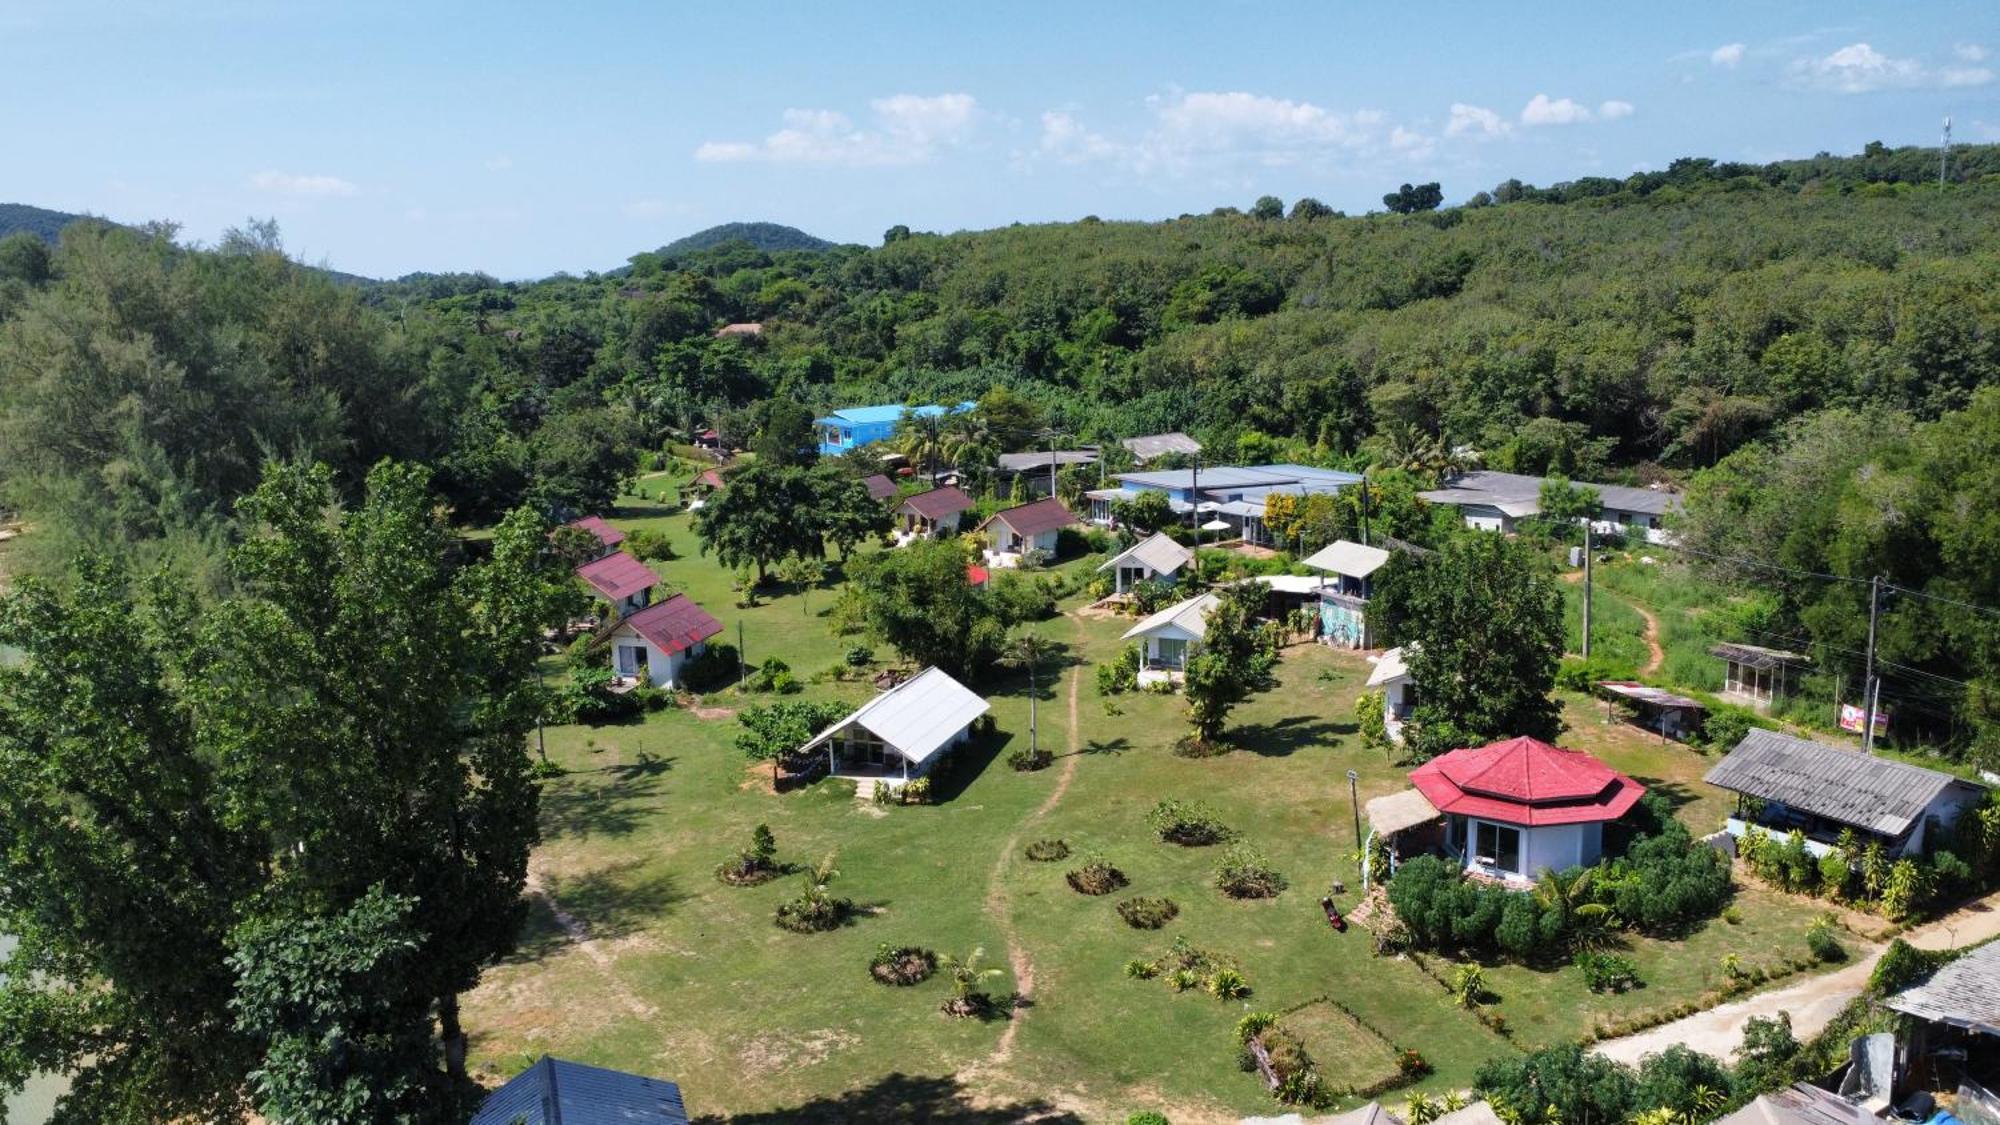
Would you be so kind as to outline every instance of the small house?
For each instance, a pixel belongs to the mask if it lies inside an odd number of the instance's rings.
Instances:
[[[949,485],[910,495],[895,509],[906,536],[934,538],[939,536],[956,534],[960,529],[962,514],[975,506],[971,497],[958,487]]]
[[[1052,496],[1057,475],[1064,469],[1097,464],[1098,454],[1094,449],[1029,451],[999,455],[996,464],[995,481],[997,487],[1009,493],[1017,482],[1028,497]]]
[[[1164,532],[1155,532],[1112,558],[1098,568],[1099,572],[1110,571],[1114,574],[1114,593],[1123,594],[1139,583],[1148,581],[1171,585],[1177,583],[1179,572],[1194,560],[1194,553]]]
[[[1663,738],[1684,739],[1693,736],[1703,724],[1706,712],[1705,706],[1697,700],[1656,687],[1632,681],[1605,680],[1598,683],[1597,688],[1606,697],[1608,722],[1614,699],[1629,708],[1640,726],[1658,732]]]
[[[1704,777],[1708,783],[1737,794],[1738,807],[1725,823],[1729,834],[1740,839],[1752,824],[1776,836],[1800,830],[1810,853],[1826,855],[1844,831],[1852,830],[1863,842],[1880,842],[1891,857],[1923,853],[1928,832],[1950,827],[1962,813],[1986,800],[1986,786],[1955,776],[1837,746],[1755,728]]]
[[[1366,684],[1367,690],[1378,690],[1383,694],[1385,727],[1389,738],[1398,745],[1404,741],[1404,727],[1412,715],[1417,702],[1417,692],[1406,662],[1406,651],[1403,646],[1387,650],[1377,659]]]
[[[931,418],[971,411],[976,405],[971,402],[961,402],[955,406],[929,405],[911,407],[895,404],[845,408],[815,420],[819,436],[818,450],[822,456],[835,456],[888,439],[905,414]]]
[[[691,482],[691,488],[705,495],[710,495],[726,487],[725,469],[717,468],[708,468],[697,474]]]
[[[598,557],[603,557],[617,550],[626,537],[625,533],[610,524],[601,517],[589,516],[571,522],[568,526],[587,532],[597,540],[599,546]]]
[[[722,632],[722,624],[685,594],[679,594],[628,615],[603,637],[612,650],[614,671],[621,683],[637,684],[642,681],[656,688],[671,689],[679,688],[685,663],[703,653],[706,641]]]
[[[1048,497],[1027,504],[999,511],[979,525],[979,530],[989,538],[991,555],[997,559],[1017,559],[1034,551],[1046,558],[1055,556],[1061,530],[1077,523],[1076,518],[1058,498]]]
[[[1204,514],[1224,537],[1239,537],[1251,544],[1269,545],[1273,540],[1264,522],[1268,498],[1280,494],[1299,496],[1334,493],[1364,479],[1355,473],[1287,463],[1250,466],[1217,465],[1187,469],[1116,473],[1117,486],[1094,489],[1084,493],[1091,503],[1089,520],[1100,525],[1114,525],[1113,506],[1148,492],[1164,493],[1170,511],[1183,518]]]
[[[892,499],[899,493],[896,484],[887,475],[878,473],[863,477],[862,482],[868,492],[870,498],[878,502],[884,502]]]
[[[1372,575],[1388,562],[1390,555],[1387,550],[1340,539],[1301,561],[1304,566],[1325,573],[1329,577],[1319,590],[1320,635],[1330,644],[1351,649],[1373,648],[1365,609],[1372,594]]]
[[[1413,786],[1443,815],[1445,850],[1461,859],[1469,873],[1506,881],[1532,881],[1546,871],[1595,864],[1602,856],[1602,825],[1619,818],[1637,804],[1645,788],[1585,752],[1561,748],[1526,736],[1474,748],[1459,749],[1433,759],[1410,773]]]
[[[1206,636],[1206,618],[1220,602],[1215,593],[1204,593],[1177,603],[1148,616],[1125,633],[1122,639],[1139,641],[1142,646],[1138,680],[1142,686],[1158,683],[1179,683],[1185,671],[1187,661],[1193,650]]]
[[[1479,470],[1456,474],[1439,489],[1418,493],[1419,498],[1431,504],[1457,507],[1467,527],[1511,533],[1518,529],[1519,521],[1540,514],[1540,490],[1548,478],[1489,470]],[[1679,494],[1660,489],[1582,482],[1573,482],[1596,493],[1602,506],[1591,527],[1601,533],[1621,533],[1653,543],[1670,540],[1663,521],[1682,506]]]
[[[1935,971],[1928,979],[1884,999],[1883,1006],[1921,1021],[1913,1030],[1910,1057],[1935,1057],[1955,1048],[1962,1058],[2000,1058],[2000,943],[1988,943],[1963,954]]]
[[[825,747],[830,775],[886,781],[894,787],[929,773],[942,758],[971,738],[973,724],[990,709],[988,703],[943,671],[933,666],[883,693],[817,735],[799,749],[802,755]]]
[[[622,552],[614,552],[575,569],[575,573],[600,597],[612,606],[615,618],[622,618],[650,604],[652,590],[661,582],[659,576],[639,560]]]
[[[627,1125],[687,1125],[689,1119],[679,1087],[671,1082],[544,1056],[530,1067],[488,1095],[470,1120],[470,1125],[602,1125],[611,1121]]]
[[[709,428],[701,431],[695,435],[694,442],[695,447],[703,450],[718,451],[723,447],[719,431],[713,428]]]
[[[1711,654],[1725,661],[1725,681],[1721,696],[1726,699],[1747,705],[1759,710],[1767,710],[1775,700],[1789,694],[1797,674],[1811,662],[1804,654],[1747,644],[1725,643],[1712,647]]]

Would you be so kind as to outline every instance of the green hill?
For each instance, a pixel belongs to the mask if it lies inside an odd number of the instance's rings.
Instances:
[[[15,203],[0,203],[0,239],[22,231],[36,235],[52,245],[64,226],[88,216]]]
[[[660,248],[658,253],[669,256],[707,250],[732,242],[746,242],[756,249],[768,253],[787,251],[820,251],[832,248],[836,243],[818,238],[791,226],[768,222],[733,222],[714,226],[676,240]]]

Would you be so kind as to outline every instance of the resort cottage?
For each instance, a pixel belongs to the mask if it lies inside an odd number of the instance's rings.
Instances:
[[[1319,586],[1318,599],[1321,637],[1332,645],[1351,649],[1373,648],[1372,635],[1367,624],[1366,607],[1372,593],[1371,576],[1389,561],[1390,554],[1382,549],[1341,539],[1304,559],[1303,566],[1326,573],[1331,578]]]
[[[1137,681],[1142,687],[1157,683],[1179,683],[1182,679],[1191,650],[1206,637],[1206,617],[1220,602],[1215,593],[1205,593],[1169,606],[1140,621],[1124,634],[1123,640],[1139,640],[1143,646]]]
[[[1143,464],[1165,456],[1196,456],[1202,451],[1202,446],[1187,434],[1179,431],[1124,439],[1121,443],[1133,456],[1138,463]]]
[[[971,737],[972,724],[989,710],[988,703],[940,669],[932,667],[880,695],[814,737],[800,748],[801,755],[825,748],[831,776],[881,780],[895,786],[929,773],[939,760]]]
[[[1096,464],[1099,457],[1094,450],[1047,450],[1002,454],[996,461],[995,485],[1003,493],[1010,495],[1014,484],[1018,481],[1027,497],[1051,496],[1057,474],[1065,469]]]
[[[1458,507],[1467,527],[1513,533],[1521,520],[1540,513],[1540,490],[1547,478],[1502,472],[1481,470],[1456,474],[1440,489],[1417,493],[1427,503]],[[1669,537],[1662,524],[1667,516],[1681,508],[1681,497],[1676,493],[1648,488],[1578,482],[1580,486],[1597,492],[1602,508],[1592,527],[1600,533],[1621,533],[1650,542],[1665,542]]]
[[[660,583],[659,576],[642,562],[622,552],[614,552],[575,569],[576,574],[600,597],[612,606],[614,618],[622,618],[650,604],[652,590]]]
[[[1165,532],[1156,532],[1099,566],[1098,572],[1111,571],[1114,575],[1114,593],[1123,594],[1140,582],[1149,581],[1170,585],[1178,581],[1179,572],[1194,559],[1193,552],[1180,544]]]
[[[1001,566],[1016,564],[1024,555],[1034,552],[1046,559],[1055,555],[1061,529],[1076,525],[1076,518],[1058,498],[1050,497],[1027,504],[999,511],[982,523],[978,529],[989,538],[988,556]]]
[[[896,484],[886,474],[873,474],[861,479],[872,500],[880,502],[889,500],[895,497],[898,491]]]
[[[1881,842],[1890,857],[1922,853],[1928,833],[1949,828],[1961,814],[1986,800],[1986,786],[1947,774],[1769,730],[1755,729],[1705,775],[1706,782],[1737,794],[1738,808],[1726,823],[1729,833],[1740,840],[1753,824],[1776,837],[1800,830],[1812,855],[1825,855],[1846,829],[1854,831],[1863,843]]]
[[[948,485],[906,497],[895,511],[903,525],[905,539],[918,537],[933,538],[957,533],[960,528],[962,514],[976,506],[971,497],[955,486]]]
[[[1383,694],[1385,728],[1389,738],[1400,745],[1404,739],[1404,726],[1412,715],[1417,701],[1417,695],[1411,674],[1407,666],[1405,648],[1397,647],[1384,652],[1377,660],[1366,683],[1367,690],[1378,690]]]
[[[1423,825],[1432,829],[1429,839],[1475,875],[1511,882],[1533,881],[1546,871],[1593,864],[1602,857],[1602,825],[1627,813],[1644,794],[1643,786],[1591,756],[1524,736],[1479,747],[1455,750],[1425,763],[1409,775],[1416,791],[1434,812],[1425,818],[1418,800],[1405,794],[1369,802],[1370,818],[1396,811],[1389,824],[1377,823],[1377,831],[1387,837],[1400,837]],[[1392,855],[1410,855],[1409,844],[1425,841],[1425,837],[1392,843]],[[1441,816],[1442,834],[1434,831]]]
[[[969,411],[976,405],[971,402],[962,402],[956,406],[928,405],[912,407],[894,404],[848,408],[834,411],[830,415],[814,420],[819,436],[818,452],[823,456],[834,456],[887,439],[892,435],[898,422],[906,413],[917,417],[932,418]]]
[[[600,517],[591,516],[572,521],[568,526],[587,532],[597,540],[598,546],[597,557],[601,558],[617,550],[626,537],[624,533]]]
[[[623,1125],[687,1125],[689,1120],[679,1088],[675,1083],[544,1056],[530,1067],[488,1095],[471,1120],[469,1125],[605,1125],[614,1121]]]
[[[706,641],[722,632],[722,624],[686,595],[679,594],[630,614],[604,635],[604,642],[612,648],[613,668],[621,686],[644,682],[656,688],[678,689],[685,663],[703,653]]]

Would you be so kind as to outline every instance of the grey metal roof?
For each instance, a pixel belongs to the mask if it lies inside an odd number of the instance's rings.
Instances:
[[[1142,462],[1167,454],[1181,454],[1192,455],[1201,452],[1201,445],[1186,434],[1179,432],[1171,432],[1162,434],[1143,436],[1126,439],[1121,443]]]
[[[1099,566],[1098,571],[1110,570],[1122,564],[1141,564],[1157,574],[1173,574],[1193,559],[1193,552],[1164,532],[1156,532]]]
[[[988,703],[943,671],[933,667],[878,696],[821,732],[801,748],[802,752],[820,745],[844,728],[855,723],[867,729],[914,764],[921,763],[952,742],[956,735],[990,709]]]
[[[1959,957],[1936,971],[1929,980],[1896,994],[1885,1001],[1886,1007],[1927,1020],[2000,1037],[2000,943],[1989,943]]]
[[[1460,474],[1446,482],[1447,487],[1420,496],[1435,503],[1453,504],[1486,503],[1514,516],[1533,514],[1539,509],[1540,489],[1546,478],[1491,470],[1479,470]],[[1572,483],[1595,491],[1605,509],[1662,516],[1681,507],[1680,494],[1655,489],[1577,481]],[[1483,494],[1483,498],[1469,494]]]
[[[1344,540],[1338,540],[1303,560],[1302,565],[1315,569],[1357,578],[1364,578],[1372,574],[1387,562],[1390,556],[1386,550]]]
[[[1704,777],[1707,783],[1890,837],[1901,837],[1948,788],[1974,784],[1944,773],[1764,729],[1754,729]]]
[[[1753,645],[1729,642],[1717,644],[1710,649],[1712,655],[1761,671],[1782,665],[1795,665],[1809,663],[1811,658],[1799,653]]]
[[[1045,450],[1001,454],[997,459],[997,467],[1002,471],[1014,473],[1032,472],[1037,469],[1045,470],[1050,466],[1052,457],[1058,466],[1093,464],[1097,461],[1097,454],[1090,450],[1058,450],[1053,453]]]
[[[679,1088],[675,1083],[545,1056],[488,1096],[471,1120],[470,1125],[645,1125],[687,1125],[688,1118]]]
[[[1194,470],[1167,470],[1115,474],[1118,480],[1131,486],[1143,488],[1186,490],[1196,488],[1205,491],[1296,483],[1297,478],[1281,472],[1233,466],[1213,466]]]
[[[1720,1119],[1715,1125],[1880,1125],[1881,1119],[1864,1107],[1847,1101],[1840,1095],[1803,1083],[1773,1093],[1760,1096],[1748,1105]]]
[[[1171,605],[1145,618],[1126,632],[1122,639],[1131,639],[1149,634],[1166,627],[1177,628],[1197,639],[1205,636],[1207,615],[1220,601],[1214,593],[1204,593]]]

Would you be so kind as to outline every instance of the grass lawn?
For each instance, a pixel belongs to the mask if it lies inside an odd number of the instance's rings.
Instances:
[[[1000,730],[966,750],[934,807],[880,809],[856,800],[851,781],[829,781],[778,796],[733,747],[734,721],[669,710],[629,725],[549,730],[549,754],[572,772],[544,789],[544,839],[533,860],[537,895],[519,955],[492,970],[466,1004],[475,1066],[499,1078],[546,1052],[680,1080],[694,1112],[752,1119],[987,1113],[996,1121],[1052,1105],[1093,1121],[1158,1107],[1179,1123],[1277,1111],[1258,1081],[1237,1069],[1233,1027],[1246,1011],[1300,1009],[1290,1019],[1337,1082],[1366,1085],[1393,1071],[1396,1049],[1416,1048],[1438,1069],[1422,1088],[1464,1087],[1481,1060],[1516,1048],[1449,1003],[1442,989],[1408,960],[1374,958],[1365,928],[1333,933],[1315,901],[1337,875],[1353,880],[1354,820],[1344,774],[1357,770],[1359,802],[1406,787],[1405,771],[1360,745],[1351,714],[1369,666],[1363,657],[1308,645],[1287,649],[1278,687],[1237,709],[1229,735],[1243,750],[1194,761],[1169,752],[1186,725],[1178,699],[1145,694],[1100,698],[1091,666],[1115,652],[1129,621],[1067,615],[1040,628],[1067,648],[1060,682],[1040,681],[1040,739],[1059,756],[1047,771],[1016,774],[1001,759],[1027,736],[1029,699],[1021,674],[983,683]],[[1811,907],[1746,893],[1741,927],[1715,922],[1680,944],[1634,942],[1646,988],[1619,998],[1589,995],[1572,970],[1488,969],[1502,1011],[1527,1041],[1580,1035],[1598,1016],[1690,1000],[1711,984],[1724,951],[1800,950]],[[655,568],[743,635],[752,661],[779,654],[804,676],[834,664],[854,641],[832,636],[821,618],[834,592],[788,593],[738,611],[727,573],[699,556],[685,516],[633,502],[614,516],[620,526],[664,529],[682,557]],[[849,927],[827,934],[794,935],[771,924],[775,904],[797,892],[797,875],[754,888],[724,887],[711,873],[763,821],[776,832],[781,860],[802,864],[838,852],[836,891],[862,908]],[[1570,700],[1571,739],[1677,799],[1692,826],[1711,828],[1725,802],[1699,782],[1705,759],[1625,726],[1601,724],[1602,710]],[[1155,801],[1171,796],[1203,800],[1291,881],[1274,901],[1232,902],[1211,885],[1221,850],[1158,843],[1144,822]],[[950,988],[941,976],[905,989],[874,983],[866,962],[883,941],[963,955],[980,947],[1003,972],[989,990],[1028,996],[1013,1020],[951,1020],[938,1011]],[[1236,961],[1253,993],[1230,1001],[1125,976],[1125,961],[1161,955],[1177,936]],[[1063,872],[1095,854],[1124,870],[1131,886],[1098,898],[1072,891]],[[1159,931],[1128,928],[1114,906],[1132,895],[1173,898],[1181,913]],[[1069,842],[1070,861],[1033,864],[1021,848],[1048,836]],[[865,685],[813,683],[812,697],[865,698]],[[1321,997],[1337,1000],[1382,1038],[1362,1029]]]

